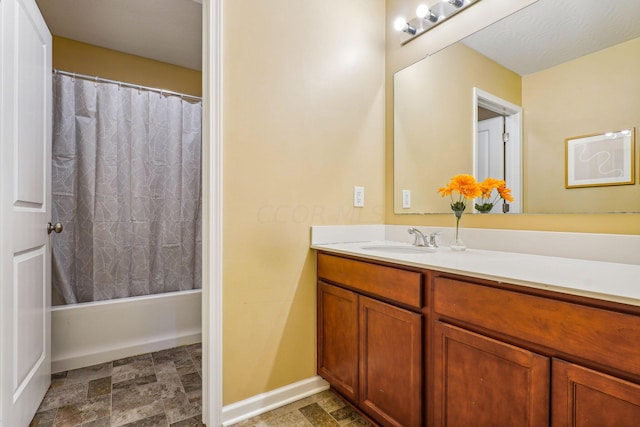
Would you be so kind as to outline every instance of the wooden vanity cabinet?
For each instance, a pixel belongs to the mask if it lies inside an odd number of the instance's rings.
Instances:
[[[561,360],[554,359],[552,364],[553,378],[552,425],[559,426],[603,427],[608,426],[640,426],[640,384],[633,383],[593,370]]]
[[[535,426],[628,427],[640,425],[640,312],[634,313],[634,308],[599,303],[595,300],[541,292],[535,294],[520,292],[492,283],[475,283],[456,278],[434,277],[433,282],[433,424],[437,426]]]
[[[438,322],[434,330],[434,359],[436,370],[434,377],[434,426],[543,426],[548,425],[549,415],[549,396],[550,362],[548,357],[444,323]]]
[[[381,425],[410,427],[419,426],[477,427],[524,426],[634,427],[640,425],[640,307],[448,274],[408,268],[321,253],[318,258],[318,373],[353,404]]]
[[[359,328],[358,315],[359,317],[358,295],[351,291],[318,281],[318,374],[324,378],[339,392],[352,401],[358,401],[359,353],[358,348]]]
[[[317,366],[318,374],[327,380],[333,388],[382,426],[422,426],[423,380],[423,317],[420,311],[423,297],[422,273],[318,253],[318,355]]]
[[[370,298],[359,296],[359,346],[360,350],[359,365],[359,404],[363,410],[383,425],[396,426],[421,426],[422,388],[422,315]]]

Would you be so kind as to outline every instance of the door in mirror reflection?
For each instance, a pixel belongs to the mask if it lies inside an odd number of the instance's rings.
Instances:
[[[518,106],[478,88],[474,88],[474,105],[476,113],[473,148],[474,166],[473,173],[479,183],[489,177],[506,181],[506,187],[511,189],[514,200],[506,206],[504,200],[498,199],[489,213],[521,213],[522,199],[522,130],[522,109]]]

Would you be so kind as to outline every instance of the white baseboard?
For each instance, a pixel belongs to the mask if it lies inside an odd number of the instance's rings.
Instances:
[[[328,389],[329,385],[325,380],[318,376],[315,376],[250,398],[222,407],[222,414],[223,426],[229,426],[304,398]]]

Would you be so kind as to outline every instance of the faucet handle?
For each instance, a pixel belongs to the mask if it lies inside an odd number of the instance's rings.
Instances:
[[[429,243],[431,247],[436,248],[438,247],[436,237],[437,236],[441,234],[441,232],[434,232],[429,234]]]

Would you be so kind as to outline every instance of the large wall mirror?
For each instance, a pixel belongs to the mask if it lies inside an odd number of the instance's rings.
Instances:
[[[501,164],[490,176],[506,179],[520,203],[515,211],[529,213],[579,213],[640,212],[640,25],[640,0],[540,0],[518,12],[396,73],[394,80],[394,213],[449,213],[449,201],[436,193],[452,176],[462,173],[479,175],[479,163],[494,155],[485,147],[485,124],[492,120],[500,135],[508,133],[492,163]],[[588,175],[585,186],[567,185],[567,172],[572,161],[584,162]],[[624,164],[626,177],[623,185],[614,179],[595,180],[597,174],[612,173],[618,163]],[[593,134],[600,143],[581,146],[567,155],[567,141],[594,141]],[[618,141],[607,146],[607,138]]]

